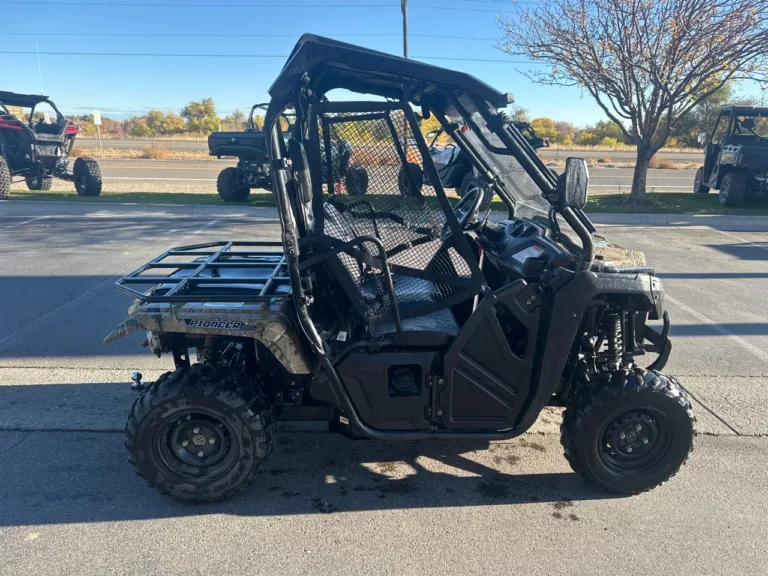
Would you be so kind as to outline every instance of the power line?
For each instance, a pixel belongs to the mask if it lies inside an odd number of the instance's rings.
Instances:
[[[191,54],[169,53],[116,53],[94,52],[48,52],[40,51],[40,55],[63,56],[106,57],[160,57],[183,58],[231,58],[246,59],[250,58],[267,59],[286,59],[289,55],[275,54]],[[413,56],[412,58],[418,60],[436,60],[455,61],[488,62],[524,64],[537,64],[537,62],[502,59],[493,59],[427,56]],[[0,54],[17,55],[34,55],[39,53],[35,51],[0,51]]]
[[[399,8],[399,4],[387,3],[363,3],[347,4],[343,3],[305,4],[293,4],[277,3],[255,4],[223,3],[218,4],[204,3],[186,3],[160,4],[149,2],[82,2],[39,0],[30,1],[11,0],[2,2],[8,4],[34,6],[50,5],[63,6],[104,7],[138,7],[165,8],[239,8],[243,9],[262,8],[297,8],[308,9],[313,8],[317,9],[324,8],[377,8]],[[497,13],[499,9],[471,8],[439,5],[409,4],[409,8],[419,9],[476,12]],[[523,1],[515,4],[536,4],[539,2],[529,2]]]
[[[292,34],[231,33],[222,34],[200,33],[113,33],[109,32],[97,33],[67,32],[46,32],[31,31],[27,32],[0,32],[0,36],[18,36],[73,37],[132,37],[148,38],[152,37],[165,38],[183,38],[187,37],[198,38],[278,38],[282,37],[289,38],[297,38],[301,35]],[[401,37],[400,33],[343,33],[339,34],[328,34],[330,38],[353,37]],[[476,37],[463,37],[450,35],[450,40],[473,41],[490,41],[493,39]],[[447,39],[446,35],[409,33],[409,37],[417,37],[435,39]]]

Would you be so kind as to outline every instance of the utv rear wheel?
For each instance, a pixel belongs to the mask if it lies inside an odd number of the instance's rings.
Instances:
[[[10,196],[11,183],[11,179],[10,170],[6,161],[4,157],[0,155],[0,200],[6,199]]]
[[[26,183],[29,190],[36,191],[46,191],[51,190],[52,186],[53,178],[51,177],[39,177],[35,178],[27,178]]]
[[[407,167],[401,167],[398,174],[398,189],[401,195],[418,197],[421,196],[421,191],[424,184],[424,171],[417,163],[408,163]]]
[[[347,169],[346,176],[346,187],[349,194],[355,196],[361,196],[367,194],[369,183],[369,176],[367,170],[360,166],[351,166]]]
[[[710,193],[710,188],[703,183],[703,167],[699,167],[697,171],[695,176],[693,189],[694,193],[701,194]]]
[[[744,174],[739,172],[730,172],[723,177],[719,193],[719,200],[721,205],[726,206],[735,206],[740,204],[744,198],[746,186],[746,182]]]
[[[565,411],[561,428],[561,442],[565,451],[565,456],[573,470],[589,482],[609,491],[625,494],[637,494],[657,487],[676,474],[693,449],[694,419],[688,397],[676,381],[658,372],[637,369],[627,375],[617,372],[603,381],[579,390],[570,400]]]
[[[227,167],[222,170],[217,179],[217,188],[218,194],[223,201],[228,202],[243,202],[247,200],[250,194],[250,188],[245,181],[243,170],[235,167]]]
[[[222,500],[241,491],[252,482],[257,472],[272,452],[275,432],[274,417],[262,393],[254,389],[241,370],[196,364],[163,375],[134,402],[125,430],[125,442],[131,462],[139,475],[159,492],[183,501],[202,502]]]
[[[464,176],[459,191],[459,196],[463,198],[473,189],[478,187],[483,189],[486,195],[479,209],[481,212],[487,210],[491,205],[493,194],[488,192],[488,188],[484,181],[470,172]]]
[[[96,160],[88,157],[81,157],[76,159],[73,169],[74,182],[77,194],[81,196],[100,196],[102,189],[102,176],[100,168]]]

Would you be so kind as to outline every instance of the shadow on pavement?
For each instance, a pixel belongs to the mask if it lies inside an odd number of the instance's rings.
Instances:
[[[741,336],[759,336],[768,335],[768,323],[719,323],[718,327],[724,328],[733,334]],[[671,331],[671,336],[722,336],[721,332],[713,329],[712,325],[706,324],[673,324]]]
[[[755,261],[763,261],[768,260],[768,242],[756,242],[752,243],[729,244],[721,245],[708,245],[707,247],[719,250],[729,255],[742,260]]]
[[[184,505],[154,492],[135,474],[127,460],[122,433],[73,431],[63,426],[66,418],[41,431],[4,431],[0,432],[0,457],[3,463],[0,478],[0,526],[134,520],[216,514],[265,516],[356,511],[521,504],[537,502],[552,502],[553,510],[568,520],[571,501],[609,498],[608,494],[589,488],[575,474],[568,472],[559,447],[551,436],[527,435],[505,444],[467,441],[421,443],[358,441],[320,431],[324,425],[278,430],[276,451],[265,469],[244,493],[222,504]],[[61,385],[39,387],[62,389],[49,403],[36,406],[40,412],[69,414],[71,425],[88,418],[86,395],[77,397],[83,412],[64,400],[66,390],[78,396],[86,385]],[[1,387],[0,403],[6,406],[23,389],[37,386]],[[114,398],[121,425],[127,413],[127,397]],[[95,391],[99,386],[107,396],[115,393],[116,385],[88,385]],[[25,401],[14,405],[21,418],[29,412]],[[90,413],[98,420],[97,406]],[[540,466],[542,473],[529,473]]]

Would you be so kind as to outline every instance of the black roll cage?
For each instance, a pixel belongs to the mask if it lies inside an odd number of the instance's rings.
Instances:
[[[595,230],[581,209],[573,209],[553,200],[559,196],[559,183],[515,127],[507,125],[495,112],[496,107],[510,99],[470,76],[364,49],[331,40],[305,35],[298,43],[270,91],[272,98],[265,118],[266,146],[272,165],[273,188],[281,224],[282,241],[300,329],[304,334],[345,414],[353,426],[369,438],[412,440],[465,437],[490,440],[510,438],[521,434],[528,426],[497,432],[476,431],[472,432],[399,432],[378,430],[365,424],[356,411],[309,312],[310,299],[305,291],[299,249],[302,244],[293,200],[289,197],[290,161],[279,118],[291,105],[298,113],[293,137],[302,137],[311,102],[322,102],[327,92],[335,88],[345,88],[353,92],[378,94],[401,106],[412,129],[416,123],[410,104],[421,106],[424,113],[435,113],[442,124],[495,189],[508,207],[510,217],[514,217],[515,201],[506,189],[503,182],[463,136],[458,126],[449,122],[444,114],[446,101],[462,110],[459,94],[470,99],[488,126],[507,148],[505,152],[513,155],[539,188],[544,196],[576,232],[583,244],[582,270],[589,269],[594,255],[591,233]],[[423,135],[418,129],[414,129],[414,136],[430,180],[443,191]],[[391,284],[392,272],[380,245],[375,242],[380,251],[380,261],[387,283],[387,291],[393,304],[397,336],[402,328],[394,292]],[[477,293],[491,293],[477,262],[469,260],[473,276],[479,280]],[[455,216],[446,220],[454,233],[462,234]],[[481,139],[482,133],[464,110],[463,116]],[[346,242],[331,249],[334,255],[348,247]],[[544,392],[539,391],[533,401],[542,402]],[[444,194],[437,194],[442,206],[447,202]],[[472,94],[473,87],[487,98]],[[482,139],[482,143],[491,149],[489,141]],[[313,176],[313,188],[319,184]],[[313,84],[315,73],[320,78]],[[379,346],[388,344],[377,340]],[[579,321],[574,321],[573,332]]]

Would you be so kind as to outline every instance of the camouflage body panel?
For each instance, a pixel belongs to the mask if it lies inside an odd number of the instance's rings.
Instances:
[[[304,350],[301,341],[292,324],[293,303],[276,298],[272,302],[256,303],[227,303],[193,302],[174,305],[165,303],[147,304],[136,303],[130,307],[128,318],[103,340],[105,345],[134,332],[141,330],[157,334],[177,333],[251,338],[260,341],[291,374],[309,374],[314,363],[310,355]]]

